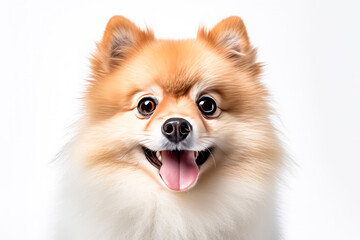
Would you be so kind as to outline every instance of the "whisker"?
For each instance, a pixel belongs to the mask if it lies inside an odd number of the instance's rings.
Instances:
[[[136,143],[134,143],[132,147],[131,145],[130,148],[125,152],[126,153],[122,155],[118,160],[119,161],[120,161],[128,154],[139,145]]]
[[[216,161],[212,153],[209,148],[205,148],[208,150],[206,151],[210,151],[209,152],[214,164],[215,169],[216,167]]]

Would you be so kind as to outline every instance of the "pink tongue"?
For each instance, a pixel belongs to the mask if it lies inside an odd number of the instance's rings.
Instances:
[[[182,191],[187,189],[195,182],[197,178],[199,173],[199,169],[195,161],[194,151],[183,151],[179,154],[173,151],[161,151],[161,157],[162,165],[160,169],[160,174],[165,184],[171,189],[175,191]]]

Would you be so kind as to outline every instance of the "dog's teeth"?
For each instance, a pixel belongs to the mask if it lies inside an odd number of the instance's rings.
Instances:
[[[161,159],[161,155],[159,151],[156,152],[156,156],[160,161]]]
[[[195,158],[195,160],[198,156],[198,152],[196,151],[194,152]]]

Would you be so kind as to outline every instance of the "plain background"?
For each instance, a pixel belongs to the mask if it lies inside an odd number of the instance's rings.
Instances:
[[[347,239],[360,240],[360,112],[360,59],[360,4],[359,0],[327,1],[270,1],[266,0],[238,1],[129,1],[80,1],[66,0],[54,2],[37,0],[33,1],[0,1],[0,67],[0,119],[1,123],[0,142],[1,155],[0,178],[0,239],[24,239],[47,240],[54,217],[52,210],[56,201],[55,195],[58,184],[57,171],[51,161],[71,135],[68,126],[77,119],[81,103],[80,99],[89,73],[89,63],[88,58],[95,48],[95,42],[100,39],[108,19],[113,15],[124,15],[142,27],[150,25],[158,38],[194,38],[199,25],[212,26],[223,18],[232,15],[238,15],[245,21],[251,41],[259,49],[259,60],[266,64],[263,80],[273,95],[273,102],[282,122],[279,127],[284,134],[283,138],[293,162],[284,175],[279,202],[279,213],[284,239],[292,240]]]

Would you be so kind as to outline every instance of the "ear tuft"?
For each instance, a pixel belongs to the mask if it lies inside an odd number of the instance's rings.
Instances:
[[[121,16],[113,16],[109,21],[107,25],[105,30],[104,35],[101,41],[98,45],[98,52],[95,56],[93,63],[98,65],[101,64],[101,66],[94,66],[94,68],[100,69],[101,72],[105,73],[110,71],[114,68],[118,66],[134,52],[137,48],[146,43],[154,39],[154,35],[152,31],[147,28],[144,32],[139,28],[132,22],[126,18]]]
[[[243,22],[239,17],[235,16],[231,16],[221,21],[217,24],[208,32],[203,28],[200,28],[198,32],[198,38],[207,40],[211,43],[217,48],[224,51],[229,58],[234,58],[247,54],[250,49],[250,45],[249,40],[245,26]]]

